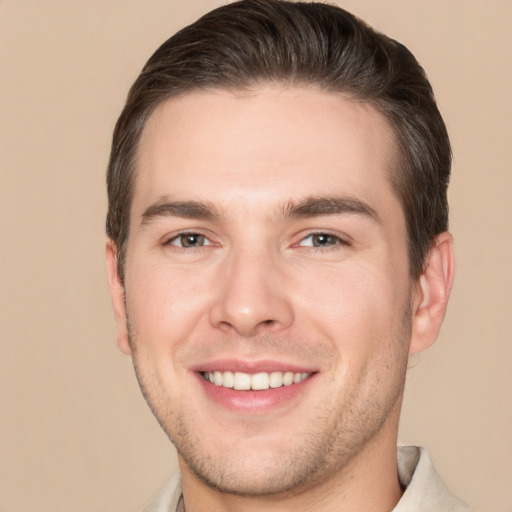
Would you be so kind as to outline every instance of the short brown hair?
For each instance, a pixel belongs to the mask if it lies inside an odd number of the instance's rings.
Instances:
[[[138,143],[147,119],[157,106],[168,98],[189,92],[214,88],[239,89],[270,82],[317,87],[327,91],[347,93],[356,100],[368,102],[384,115],[394,132],[401,158],[389,179],[402,205],[406,221],[411,276],[418,277],[422,271],[425,257],[436,235],[447,229],[448,219],[447,189],[451,164],[451,150],[446,128],[435,102],[432,89],[423,69],[405,46],[377,32],[349,12],[332,5],[316,3],[300,3],[276,0],[243,0],[213,10],[166,41],[150,58],[130,90],[126,103],[115,128],[107,175],[108,195],[107,234],[115,243],[118,250],[118,269],[123,279]]]

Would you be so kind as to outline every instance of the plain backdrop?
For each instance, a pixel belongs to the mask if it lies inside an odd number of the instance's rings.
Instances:
[[[170,0],[0,0],[1,145],[0,220],[1,345],[0,365],[0,511],[5,512],[136,512],[176,470],[175,453],[140,396],[129,359],[117,351],[104,265],[105,170],[112,130],[129,87],[147,58],[172,33],[223,1],[207,0],[174,1]],[[453,296],[442,333],[434,347],[415,360],[409,372],[399,442],[426,446],[450,489],[481,511],[512,511],[512,175],[512,2],[508,0],[345,0],[342,5],[409,47],[428,71],[452,139],[455,158],[450,192],[452,232],[455,236],[458,268]]]

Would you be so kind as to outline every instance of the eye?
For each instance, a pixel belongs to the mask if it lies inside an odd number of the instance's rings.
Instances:
[[[327,233],[312,233],[300,241],[299,246],[306,247],[316,247],[320,248],[325,247],[330,247],[341,244],[346,246],[346,242],[337,236]]]
[[[211,245],[213,244],[203,235],[198,233],[181,233],[168,241],[167,244],[185,248],[196,248]]]

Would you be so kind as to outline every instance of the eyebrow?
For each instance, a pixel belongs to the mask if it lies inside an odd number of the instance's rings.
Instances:
[[[168,201],[165,197],[150,206],[143,212],[141,224],[145,225],[149,223],[153,220],[160,217],[179,217],[188,219],[209,220],[217,220],[220,216],[214,205],[208,202],[196,201]]]
[[[381,225],[381,220],[376,211],[366,203],[356,198],[336,196],[312,196],[297,202],[290,200],[277,210],[280,218],[299,218],[316,217],[329,215],[354,214],[365,216]],[[145,225],[160,217],[178,217],[192,219],[213,221],[218,220],[221,216],[217,208],[212,203],[203,201],[171,201],[163,198],[147,208],[142,215],[141,225]]]
[[[355,214],[370,218],[377,223],[381,225],[381,220],[378,214],[374,209],[364,202],[354,197],[334,196],[312,196],[298,202],[291,201],[285,204],[281,212],[283,217],[301,218],[322,216],[326,215]]]

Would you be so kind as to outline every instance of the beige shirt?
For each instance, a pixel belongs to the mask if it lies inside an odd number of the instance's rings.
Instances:
[[[398,448],[398,470],[400,482],[405,489],[403,496],[392,512],[475,512],[471,508],[450,493],[438,475],[426,450],[419,447],[409,446]],[[153,502],[145,508],[143,512],[176,512],[182,493],[180,475],[175,475]]]

